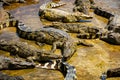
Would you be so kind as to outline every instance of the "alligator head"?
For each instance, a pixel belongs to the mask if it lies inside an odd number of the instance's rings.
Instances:
[[[35,67],[35,63],[31,62],[29,62],[16,58],[12,60],[11,61],[9,64],[8,68],[11,69],[21,69],[34,68]]]
[[[76,13],[72,13],[76,16],[77,20],[81,20],[92,19],[93,17],[89,15],[87,15],[83,13],[79,12],[74,12]]]
[[[107,34],[108,35],[100,39],[102,40],[112,44],[118,44],[119,46],[120,42],[120,33],[110,32]]]
[[[58,59],[61,59],[63,57],[61,55],[57,55],[52,53],[53,52],[49,52],[43,51],[44,52],[39,52],[37,56],[36,55],[35,60],[40,61],[46,61]]]

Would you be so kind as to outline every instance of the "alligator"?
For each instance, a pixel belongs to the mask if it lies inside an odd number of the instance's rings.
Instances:
[[[35,48],[34,46],[30,45],[25,42],[22,42],[13,40],[9,40],[1,39],[0,42],[0,49],[3,50],[10,52],[11,55],[18,56],[22,58],[24,58],[30,61],[39,61],[37,62],[42,61],[46,61],[54,59],[52,60],[56,59],[59,59],[63,57],[60,55],[53,54],[49,52],[39,49]]]
[[[90,37],[88,38],[93,37],[102,30],[101,29],[101,28],[96,27],[92,26],[87,26],[86,24],[76,23],[64,23],[58,22],[54,22],[50,25],[44,27],[51,27],[65,31],[69,33],[75,33],[84,34],[84,33],[88,34],[92,34],[94,36],[89,36],[91,37],[87,36],[87,37]]]
[[[6,21],[10,18],[10,14],[6,11],[3,9],[3,5],[0,1],[0,25],[5,23],[5,21]]]
[[[76,50],[75,46],[78,44],[78,45],[81,44],[87,46],[91,46],[90,44],[86,43],[83,42],[85,41],[79,41],[75,42],[70,36],[70,35],[63,31],[58,29],[52,28],[44,28],[44,27],[33,31],[30,27],[28,27],[21,22],[18,23],[17,31],[18,35],[23,38],[30,40],[34,40],[41,43],[44,43],[48,44],[53,45],[51,49],[51,52],[54,53],[54,51],[55,51],[57,47],[61,48],[62,54],[65,60],[69,59],[75,52]]]
[[[110,19],[110,17],[114,17],[114,13],[111,12],[100,7],[96,7],[94,10],[94,13],[103,17],[106,17],[104,18]]]
[[[118,44],[119,46],[120,42],[120,21],[119,23],[120,19],[119,20],[120,16],[120,15],[116,14],[113,13],[103,9],[104,8],[96,8],[94,12],[99,15],[104,17],[108,19],[108,23],[106,27],[104,27],[108,30],[108,34],[104,37],[100,38],[100,39],[113,44]]]
[[[83,12],[85,14],[89,15],[89,13],[91,6],[95,3],[94,0],[75,0],[74,5],[75,3],[75,7],[73,9],[74,12],[79,11],[79,12]]]
[[[30,62],[25,61],[21,59],[15,58],[11,58],[3,56],[0,56],[0,70],[14,70],[23,69],[34,68],[35,66],[35,64]],[[21,76],[10,76],[1,72],[0,73],[0,80],[23,80],[25,79]]]
[[[23,80],[25,79],[21,76],[10,76],[1,72],[0,73],[0,80]]]
[[[34,68],[35,66],[35,64],[31,62],[25,61],[19,58],[11,58],[3,56],[0,56],[0,70],[10,70],[21,69]]]
[[[45,3],[40,6],[39,13],[40,19],[45,19],[50,21],[54,21],[67,22],[74,22],[84,19],[92,19],[92,17],[83,13],[77,12],[72,13],[65,11],[57,9],[56,9],[49,7],[48,6],[49,2],[47,3]]]
[[[2,1],[4,5],[10,5],[12,3],[25,3],[25,0],[0,0],[1,3]]]
[[[7,27],[12,27],[17,26],[18,20],[15,20],[11,14],[5,10],[3,8],[3,4],[0,4],[0,16],[1,14],[0,19],[0,30]]]

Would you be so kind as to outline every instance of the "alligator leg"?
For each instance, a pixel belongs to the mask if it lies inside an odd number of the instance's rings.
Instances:
[[[40,46],[44,46],[46,44],[44,43],[36,42],[36,44]]]
[[[93,44],[90,44],[88,43],[84,40],[78,40],[77,45],[81,45],[89,47],[93,47]]]
[[[58,47],[62,45],[62,43],[60,42],[54,42],[51,49],[51,53],[54,53],[57,48]]]

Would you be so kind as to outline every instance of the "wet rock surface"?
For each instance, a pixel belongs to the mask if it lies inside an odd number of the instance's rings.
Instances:
[[[77,47],[77,51],[73,56],[68,62],[72,65],[76,67],[78,80],[99,80],[102,73],[106,71],[107,69],[119,67],[120,65],[120,58],[119,60],[120,54],[120,49],[119,45],[112,45],[103,41],[97,39],[95,40],[87,40],[87,42],[91,43],[95,46],[94,47],[90,47],[80,46]],[[32,4],[31,5],[32,1],[29,2],[24,4],[17,3],[13,4],[10,6],[5,7],[6,10],[12,10],[10,11],[16,19],[18,19],[34,29],[41,27],[43,27],[44,24],[50,24],[52,23],[47,21],[41,22],[38,15],[39,7],[45,1],[41,0],[39,1],[41,2],[36,4]],[[11,75],[15,75],[15,76],[19,75],[23,76],[25,80],[63,80],[64,78],[62,74],[58,71],[54,70],[36,69],[28,69],[26,70],[6,70],[2,72],[6,72],[4,73]],[[7,39],[13,39],[23,41],[25,41],[31,44],[37,48],[45,49],[49,50],[51,47],[52,46],[46,45],[42,47],[37,46],[33,41],[30,41],[19,38],[16,33],[16,29],[14,28],[7,28],[0,31],[0,39],[4,38]],[[120,11],[119,9],[120,1],[118,0],[99,0],[95,0],[96,4],[105,8],[116,13],[119,11]],[[90,25],[95,25],[100,28],[106,27],[108,20],[104,18],[94,14],[91,12],[90,14],[94,17],[91,23],[84,23]],[[72,12],[72,10],[70,9],[74,7],[73,2],[74,4],[74,0],[61,0],[67,2],[67,5],[60,7],[59,9]],[[1,50],[0,53],[2,55],[4,55],[9,56],[9,53]],[[106,79],[109,80],[119,80],[120,78],[109,78],[111,79]],[[56,54],[60,54],[60,50],[58,48],[56,51]],[[76,41],[75,35],[77,34],[70,34]],[[69,6],[70,5],[72,6]]]

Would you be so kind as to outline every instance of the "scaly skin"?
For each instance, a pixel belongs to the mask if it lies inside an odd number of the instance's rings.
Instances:
[[[48,44],[53,45],[51,51],[52,52],[54,52],[58,46],[59,47],[60,47],[62,51],[63,56],[65,59],[66,60],[68,59],[74,54],[76,50],[75,45],[76,47],[77,43],[75,43],[71,37],[65,32],[61,30],[52,28],[41,28],[34,31],[31,31],[33,30],[29,27],[25,27],[27,26],[22,23],[20,21],[17,28],[17,32],[20,37],[29,39],[30,40],[34,40],[41,43],[45,43]],[[78,43],[80,43],[84,45],[85,45],[84,43],[80,42]]]
[[[9,58],[4,56],[0,56],[0,70],[4,70],[17,69],[21,69],[34,68],[35,66],[35,64],[30,62],[25,61],[21,59],[15,58]]]
[[[82,34],[86,34],[87,36],[86,36],[88,39],[94,39],[94,38],[98,38],[99,37],[99,35],[97,35],[101,30],[101,29],[93,26],[88,26],[84,24],[81,24],[81,23],[60,23],[60,22],[53,22],[52,25],[46,26],[46,27],[52,27],[57,29],[60,29],[64,31],[69,32],[69,33],[79,33],[77,36],[79,36],[80,37],[81,34],[81,38],[84,38],[84,36],[82,36]],[[97,37],[98,36],[98,37]]]
[[[3,74],[1,71],[0,74],[0,80],[23,80],[25,79],[21,76],[10,76],[6,74]]]
[[[0,16],[1,14],[0,19],[0,30],[7,27],[17,27],[18,20],[13,19],[12,15],[8,12],[3,9],[3,4],[1,2],[0,7]]]
[[[89,11],[90,11],[91,4],[90,0],[75,0],[75,4],[74,2],[75,6],[73,9],[73,11],[77,11],[82,12],[85,14],[89,15]]]
[[[15,40],[11,41],[12,40],[8,41],[3,39],[1,40],[0,41],[0,49],[3,50],[10,52],[12,56],[13,55],[18,56],[29,60],[32,61],[48,61],[49,60],[60,59],[62,56],[50,53],[50,52],[45,51],[38,49],[37,49],[33,46],[26,43],[27,42],[13,41]]]
[[[23,69],[34,68],[35,66],[35,64],[30,62],[25,61],[17,58],[9,58],[4,56],[0,56],[0,70],[11,70],[15,69],[13,70]],[[19,76],[10,76],[6,74],[3,74],[1,71],[0,74],[0,80],[24,80],[23,77]]]
[[[109,18],[114,16],[114,13],[111,12],[102,8],[98,7],[96,7],[94,11],[95,14],[99,15],[108,19],[109,19]]]
[[[10,16],[8,12],[3,9],[3,5],[0,1],[0,25],[4,24],[8,19],[9,21]]]
[[[94,12],[95,12],[95,14],[102,16],[108,19],[109,19],[107,26],[105,28],[108,30],[106,35],[103,37],[102,38],[102,34],[100,38],[100,39],[112,44],[118,44],[119,46],[120,42],[120,15],[115,14],[111,12],[107,11],[102,8],[96,8]],[[103,34],[105,33],[100,33]]]
[[[49,8],[48,5],[50,3],[46,3],[42,5],[41,5],[39,10],[39,14],[41,19],[46,19],[51,21],[55,21],[68,22],[74,22],[85,19],[92,19],[92,17],[88,15],[82,14],[84,13],[76,12],[72,13],[57,9]]]

